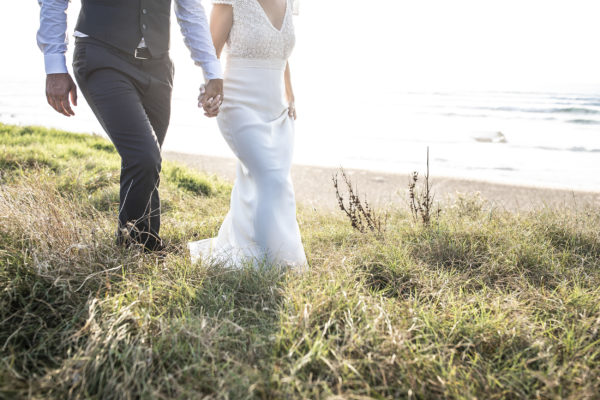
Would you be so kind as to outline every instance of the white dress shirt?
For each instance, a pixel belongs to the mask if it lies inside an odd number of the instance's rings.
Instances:
[[[208,21],[203,7],[200,0],[174,0],[174,6],[175,14],[186,44],[196,65],[201,66],[206,80],[217,79],[222,79],[221,65],[216,56],[210,33]],[[37,42],[44,55],[46,74],[61,73],[67,73],[66,55],[68,40],[66,33],[67,27],[67,11],[69,0],[37,0],[41,7],[40,14],[40,27],[37,34]],[[85,36],[85,32],[77,32],[77,36]]]

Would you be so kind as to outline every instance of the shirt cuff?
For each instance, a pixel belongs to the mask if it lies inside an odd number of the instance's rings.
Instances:
[[[196,65],[201,66],[203,70],[205,81],[207,82],[214,79],[223,79],[223,76],[220,61],[216,61],[204,62],[205,63],[196,62]]]
[[[68,73],[66,62],[66,58],[64,54],[45,54],[44,56],[45,68],[46,74]]]

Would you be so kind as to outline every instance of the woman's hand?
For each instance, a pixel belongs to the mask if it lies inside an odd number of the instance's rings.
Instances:
[[[295,99],[291,81],[291,75],[289,61],[286,66],[284,77],[285,77],[285,91],[288,102],[288,115],[295,120],[297,119],[297,115],[295,105]]]
[[[295,120],[297,119],[297,115],[295,105],[295,101],[293,97],[292,96],[291,100],[288,100],[288,115]]]
[[[205,84],[201,85],[200,90],[200,94],[198,100],[198,107],[204,109],[206,116],[210,118],[215,117],[218,115],[220,107],[223,101],[223,80],[219,79],[214,79]]]

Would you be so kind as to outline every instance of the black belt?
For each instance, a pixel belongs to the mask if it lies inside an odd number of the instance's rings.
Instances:
[[[169,53],[162,54],[158,56],[153,57],[150,51],[147,47],[139,47],[134,50],[133,58],[143,60],[162,58]],[[130,56],[131,56],[131,53],[122,50],[107,43],[103,42],[91,37],[87,36],[88,37],[76,37],[76,42],[81,43],[91,43],[113,48]]]
[[[134,58],[143,60],[147,60],[152,58],[152,55],[147,47],[139,47],[141,48],[136,48],[134,52]]]

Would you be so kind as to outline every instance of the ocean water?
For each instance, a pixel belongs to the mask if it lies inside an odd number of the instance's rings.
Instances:
[[[343,167],[402,173],[425,170],[426,148],[430,149],[431,172],[433,176],[448,176],[504,183],[583,190],[600,191],[600,85],[583,82],[570,83],[568,73],[551,77],[551,84],[535,80],[536,74],[525,66],[509,77],[492,70],[493,63],[486,64],[492,76],[484,75],[471,79],[475,73],[453,58],[437,69],[422,68],[414,58],[418,51],[407,53],[417,39],[403,44],[393,39],[378,45],[378,60],[357,60],[355,56],[367,45],[369,36],[360,31],[354,36],[350,27],[327,34],[337,44],[333,49],[323,41],[323,30],[315,30],[342,2],[333,0],[329,9],[304,0],[301,17],[296,20],[298,44],[291,62],[299,115],[296,125],[295,162],[301,164]],[[11,35],[4,53],[17,55],[9,62],[3,61],[0,77],[0,122],[27,125],[43,125],[74,131],[104,134],[82,97],[74,118],[66,118],[53,111],[45,102],[43,60],[35,44],[38,8],[35,1],[14,4],[27,19],[12,24],[7,13],[0,11],[0,35]],[[172,54],[176,67],[172,118],[164,149],[189,153],[231,157],[231,153],[218,131],[215,120],[206,119],[196,107],[196,99],[202,78],[198,67],[193,66],[173,23]],[[69,12],[71,28],[78,8],[75,1]],[[391,24],[381,24],[387,37],[396,32]],[[463,62],[478,63],[477,71],[484,66],[478,56]],[[595,60],[586,60],[585,66],[595,66]],[[356,13],[364,9],[358,6],[352,9]],[[398,52],[389,43],[398,43]],[[435,62],[431,55],[427,63]]]
[[[426,148],[430,147],[430,161],[433,175],[451,176],[505,183],[600,191],[600,95],[592,93],[564,92],[557,93],[531,92],[451,92],[431,93],[411,92],[407,93],[391,93],[367,114],[376,117],[345,119],[343,123],[335,122],[315,126],[306,121],[299,123],[299,146],[306,145],[299,154],[306,152],[306,162],[323,163],[334,158],[342,165],[393,172],[424,171]],[[311,149],[310,141],[302,138],[303,133],[326,145]],[[320,139],[312,132],[320,132]]]

